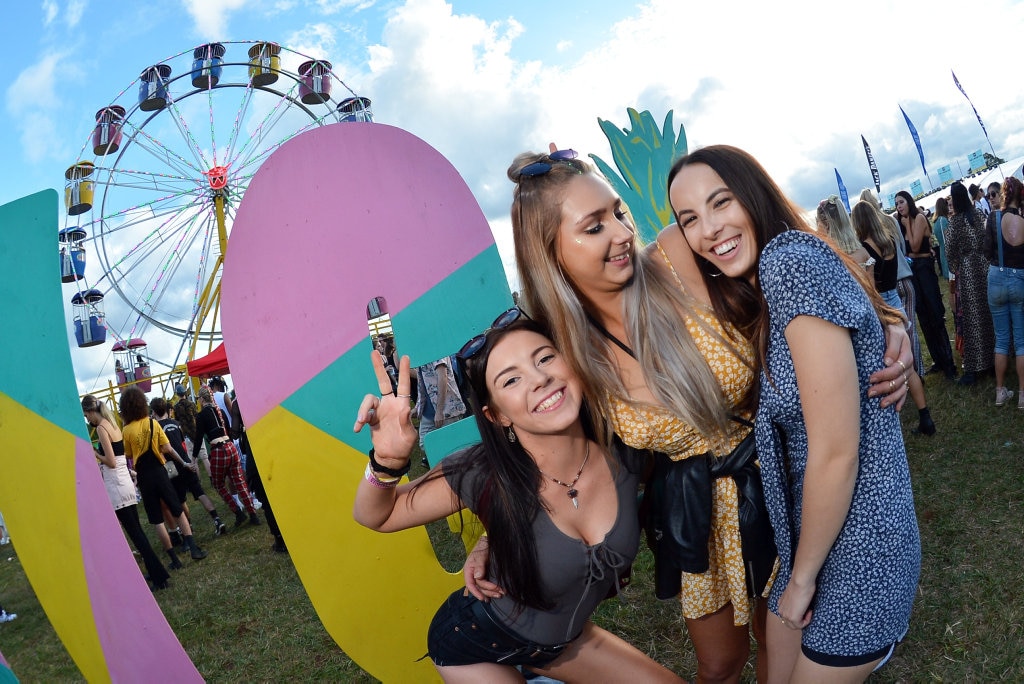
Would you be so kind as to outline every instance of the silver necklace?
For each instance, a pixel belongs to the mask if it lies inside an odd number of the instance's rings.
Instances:
[[[579,506],[578,501],[578,491],[575,487],[589,458],[590,448],[590,441],[588,440],[584,459],[575,477],[571,483],[564,482],[541,471],[540,473],[555,483],[568,489],[567,493],[572,502],[574,508],[578,510]]]

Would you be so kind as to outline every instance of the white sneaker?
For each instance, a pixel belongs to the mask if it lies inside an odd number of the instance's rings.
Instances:
[[[996,387],[996,393],[995,406],[1002,406],[1013,396],[1014,392],[1004,387]]]
[[[9,613],[5,611],[0,611],[0,623],[4,623],[13,621],[17,618],[17,614]]]

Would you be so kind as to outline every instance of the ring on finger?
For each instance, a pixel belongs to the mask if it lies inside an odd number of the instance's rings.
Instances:
[[[890,380],[889,386],[890,392],[894,389],[895,385],[895,381],[894,380]]]
[[[384,392],[381,394],[381,398],[391,395],[393,393],[390,391],[386,391],[388,392]]]
[[[895,360],[900,366],[904,373],[906,373],[907,372],[907,368],[905,364],[899,359]]]
[[[395,396],[399,398],[411,398],[411,395],[409,394],[396,394]]]

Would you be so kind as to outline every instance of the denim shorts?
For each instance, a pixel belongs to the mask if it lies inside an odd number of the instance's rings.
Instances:
[[[571,642],[554,645],[542,645],[525,640],[500,624],[486,609],[486,605],[471,595],[463,596],[464,590],[460,588],[450,595],[434,616],[428,632],[428,655],[437,666],[457,666],[481,663],[498,663],[513,666],[520,665],[544,667],[559,657]]]

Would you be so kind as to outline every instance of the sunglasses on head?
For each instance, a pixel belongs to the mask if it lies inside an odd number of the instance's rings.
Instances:
[[[547,156],[548,161],[537,161],[522,168],[519,173],[519,177],[534,177],[547,174],[552,168],[554,162],[566,162],[576,159],[578,156],[577,152],[571,149],[557,150]]]
[[[474,357],[482,350],[486,343],[489,333],[507,328],[521,318],[530,318],[527,314],[517,307],[512,307],[501,314],[494,320],[489,328],[482,333],[475,336],[465,343],[456,355],[458,359],[465,361]]]

